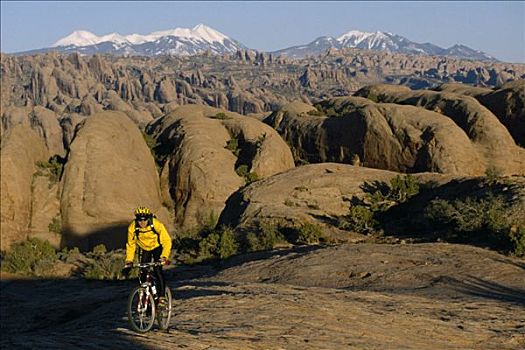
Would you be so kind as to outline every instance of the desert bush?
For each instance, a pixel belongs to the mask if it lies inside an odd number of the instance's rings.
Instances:
[[[321,227],[318,225],[311,223],[305,223],[298,228],[297,241],[295,241],[299,244],[317,244],[325,240],[325,236]]]
[[[374,231],[377,225],[377,222],[374,218],[374,211],[369,207],[361,205],[355,205],[350,207],[349,215],[348,214],[339,220],[339,228],[354,231],[360,233],[368,233]]]
[[[78,247],[70,248],[64,247],[61,251],[57,253],[57,257],[62,261],[68,263],[73,263],[79,261],[83,256]]]
[[[53,232],[56,233],[61,234],[62,230],[62,225],[61,221],[60,216],[55,216],[49,224],[48,227],[49,232]]]
[[[121,272],[123,265],[125,254],[123,250],[119,250],[108,252],[105,246],[101,244],[93,248],[92,252],[86,254],[90,262],[86,266],[83,273],[84,278],[88,279],[105,280],[115,280],[121,278]]]
[[[379,101],[379,96],[372,92],[369,92],[367,96],[365,97],[372,101],[376,103],[380,102]]]
[[[505,206],[505,199],[499,196],[490,195],[486,198],[475,199],[470,197],[449,201],[441,199],[435,199],[426,207],[424,213],[425,217],[431,224],[436,225],[445,231],[448,239],[457,239],[462,241],[475,242],[514,252],[521,255],[524,246],[523,229],[519,227],[515,229],[514,217],[511,210]]]
[[[220,238],[219,244],[217,252],[220,259],[226,259],[238,252],[239,246],[235,238],[234,231],[230,228],[227,227],[223,228],[221,233]]]
[[[314,109],[316,110],[311,110],[307,112],[308,115],[313,116],[323,116],[325,115],[323,111],[318,109]]]
[[[244,177],[246,185],[247,184],[249,184],[259,179],[257,173],[253,172],[249,172],[248,167],[248,165],[244,164],[243,164],[238,167],[235,170],[238,176],[243,177]]]
[[[248,251],[252,251],[271,250],[275,245],[279,243],[286,242],[285,237],[279,232],[278,227],[269,223],[262,222],[258,224],[254,231],[249,232],[246,237],[246,247]]]
[[[198,256],[197,256],[196,260],[199,261],[205,260],[213,258],[217,250],[218,244],[220,240],[220,236],[217,232],[212,232],[207,236],[200,241],[199,244]]]
[[[486,168],[485,175],[485,182],[490,185],[497,183],[500,178],[501,178],[502,174],[501,170],[493,166],[490,166]]]
[[[402,177],[398,175],[390,180],[390,189],[387,197],[394,201],[398,203],[402,203],[419,192],[419,186],[414,177],[410,175],[406,175]]]
[[[52,269],[52,265],[56,262],[57,258],[55,250],[48,241],[44,241],[37,238],[30,238],[28,240],[14,244],[9,251],[4,254],[1,267],[3,271],[25,275],[34,276],[44,276],[49,274]]]
[[[200,261],[210,259],[226,259],[238,252],[238,244],[235,239],[233,230],[229,228],[222,228],[218,231],[214,231],[204,238],[199,243],[199,253],[196,261]]]
[[[382,183],[370,184],[366,184],[365,189],[365,195],[363,199],[355,199],[356,203],[351,206],[348,214],[339,219],[339,228],[350,230],[361,233],[370,233],[378,230],[379,222],[382,215],[389,209],[401,203],[405,202],[410,198],[419,193],[419,185],[411,175],[402,176],[398,175],[390,180],[390,184]]]
[[[231,138],[233,139],[228,140],[226,144],[225,148],[229,150],[237,157],[239,156],[241,149],[240,151],[238,140],[235,138]]]
[[[513,246],[512,250],[514,254],[520,257],[524,257],[525,255],[525,226],[520,226],[516,227],[512,227],[509,235]]]
[[[48,176],[51,184],[59,182],[61,176],[63,172],[63,168],[64,160],[60,156],[56,155],[52,157],[47,161],[38,161],[35,163],[38,169],[35,175],[38,176]]]
[[[259,177],[257,173],[255,172],[249,172],[245,177],[246,184],[250,184],[251,183],[259,180]]]
[[[248,166],[244,164],[236,168],[235,170],[238,176],[243,177],[247,176],[249,172],[248,170]]]
[[[157,145],[157,140],[151,135],[144,132],[142,132],[142,135],[146,144],[151,151],[154,156],[154,150]]]
[[[198,232],[202,235],[204,234],[205,235],[209,232],[213,231],[215,228],[217,224],[218,220],[218,215],[212,210],[208,210],[210,211],[204,211],[198,214],[198,218],[197,220],[199,225],[196,230]]]
[[[220,112],[215,115],[210,117],[213,119],[217,119],[222,120],[230,119],[225,113],[221,112]]]

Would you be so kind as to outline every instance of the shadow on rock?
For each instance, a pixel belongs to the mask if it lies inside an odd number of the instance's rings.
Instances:
[[[485,280],[473,276],[469,276],[461,280],[453,278],[449,279],[449,286],[457,291],[468,295],[507,302],[516,303],[516,304],[525,305],[525,289],[507,287],[497,283]]]
[[[192,265],[185,265],[172,269],[167,270],[165,273],[168,278],[173,281],[174,279],[179,284],[184,283],[183,281],[200,278],[212,278],[223,270],[255,261],[269,259],[273,257],[278,257],[282,256],[288,259],[294,259],[326,247],[313,245],[309,245],[307,246],[297,246],[287,249],[260,251],[250,253],[246,253],[234,256],[226,260],[218,260],[210,262]]]
[[[119,223],[121,224],[110,225],[90,232],[82,235],[79,235],[67,229],[63,232],[61,242],[61,247],[77,247],[82,251],[90,251],[94,247],[100,244],[104,244],[108,250],[120,249],[125,247],[127,239],[127,235],[128,223]]]
[[[87,342],[94,348],[129,349],[148,349],[143,345],[133,340],[133,336],[122,330],[129,329],[126,316],[127,297],[135,284],[130,282],[93,281],[78,279],[40,279],[38,280],[4,280],[0,281],[1,300],[0,307],[2,336],[0,344],[0,348],[18,348],[22,349],[49,348],[61,349],[86,347]]]

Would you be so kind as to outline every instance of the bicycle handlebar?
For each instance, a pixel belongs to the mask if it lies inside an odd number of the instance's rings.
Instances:
[[[133,264],[132,267],[144,268],[156,266],[161,266],[165,265],[164,263],[157,261],[158,262],[141,263],[137,264]]]

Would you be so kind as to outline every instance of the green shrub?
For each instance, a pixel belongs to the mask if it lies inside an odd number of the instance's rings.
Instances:
[[[121,273],[125,256],[125,254],[123,250],[108,252],[106,248],[102,243],[93,248],[92,252],[86,254],[90,261],[86,266],[82,275],[87,279],[106,280],[114,280],[122,278]]]
[[[314,109],[316,110],[311,110],[307,112],[308,115],[313,116],[323,116],[325,115],[323,111],[322,110]]]
[[[115,280],[121,278],[121,271],[123,267],[123,257],[110,254],[105,254],[97,256],[92,263],[86,266],[83,274],[84,278],[88,279],[105,280]]]
[[[511,228],[510,233],[510,239],[513,245],[513,249],[514,254],[521,257],[525,256],[525,226],[518,226],[517,228],[515,227]]]
[[[61,234],[62,230],[62,225],[61,221],[60,216],[55,216],[49,224],[48,227],[49,232],[53,232],[56,233]]]
[[[229,140],[226,145],[225,148],[229,150],[237,157],[239,156],[240,152],[239,144],[237,139],[235,138],[233,138]]]
[[[259,180],[257,173],[253,172],[249,172],[245,177],[246,184],[250,184],[251,183]]]
[[[334,107],[331,107],[325,110],[325,112],[326,116],[330,117],[334,117],[339,116],[339,115],[335,109]]]
[[[369,92],[367,96],[368,99],[376,103],[380,102],[379,101],[379,96],[372,92]]]
[[[213,258],[215,256],[220,239],[220,234],[213,232],[199,242],[199,247],[197,260],[200,261]]]
[[[223,228],[220,235],[220,239],[218,248],[217,252],[220,259],[226,259],[238,252],[239,246],[236,240],[234,235],[234,231],[230,228]]]
[[[249,173],[249,170],[247,165],[243,164],[236,168],[235,170],[238,176],[242,177],[246,177]]]
[[[343,229],[348,230],[354,231],[360,233],[368,233],[375,230],[377,222],[374,218],[374,212],[369,207],[361,205],[355,205],[350,208],[350,212],[339,221],[339,227]]]
[[[285,205],[289,207],[294,207],[295,205],[295,204],[292,200],[288,199],[287,198],[284,202]]]
[[[212,210],[208,211],[204,211],[198,214],[198,222],[199,226],[197,230],[202,234],[200,235],[205,235],[210,232],[214,230],[217,224],[218,220],[218,215]]]
[[[12,246],[10,251],[6,252],[2,261],[2,270],[13,273],[34,276],[44,276],[49,274],[52,269],[52,265],[57,261],[57,256],[55,250],[48,241],[44,241],[37,238],[31,238],[25,241],[17,243]]]
[[[321,227],[318,225],[311,223],[305,223],[298,228],[298,232],[297,243],[300,244],[318,244],[321,240],[325,240],[325,236]]]
[[[48,176],[51,184],[59,182],[61,176],[63,172],[63,161],[61,157],[56,155],[52,157],[47,161],[38,161],[35,163],[38,169],[35,175],[40,176]]]
[[[406,175],[402,177],[398,175],[390,180],[390,189],[388,197],[398,203],[402,203],[419,192],[419,186],[414,177],[410,175]]]
[[[493,166],[490,166],[486,168],[485,175],[485,180],[487,184],[491,185],[497,183],[500,178],[501,178],[502,174],[501,170]]]
[[[259,223],[258,227],[256,228],[255,232],[249,232],[246,237],[247,249],[249,251],[271,250],[277,244],[282,242],[286,242],[286,240],[282,234],[281,234],[276,226],[269,223]]]
[[[75,247],[70,249],[66,247],[64,247],[61,251],[57,253],[57,257],[62,261],[67,263],[71,263],[76,262],[83,257],[83,255],[80,251],[78,247]]]
[[[229,228],[221,228],[221,230],[212,232],[202,239],[199,243],[199,250],[198,255],[195,261],[200,261],[210,259],[226,259],[238,252],[238,245],[235,239],[233,231]]]
[[[100,244],[96,246],[92,249],[93,254],[97,255],[101,255],[107,253],[107,249],[105,245],[104,244]]]
[[[448,233],[448,238],[458,239],[463,241],[476,242],[505,250],[512,251],[516,254],[522,254],[524,244],[523,229],[519,227],[516,230],[511,211],[506,207],[504,198],[491,195],[486,198],[476,199],[469,197],[452,201],[440,199],[433,200],[425,209],[424,214],[431,224],[436,225]]]
[[[238,176],[243,177],[244,177],[246,185],[247,184],[249,184],[258,180],[259,179],[257,173],[253,172],[249,172],[248,165],[243,164],[238,167],[235,170]]]
[[[144,132],[142,132],[143,137],[146,144],[150,150],[150,152],[154,158],[157,170],[160,171],[161,167],[164,163],[167,157],[160,148],[161,146],[159,142],[151,135]]]
[[[146,144],[151,151],[153,155],[155,154],[154,150],[157,145],[157,142],[155,138],[151,135],[144,132],[142,132],[143,137]]]
[[[225,113],[221,112],[220,112],[215,115],[210,117],[213,119],[218,119],[223,120],[230,119]]]

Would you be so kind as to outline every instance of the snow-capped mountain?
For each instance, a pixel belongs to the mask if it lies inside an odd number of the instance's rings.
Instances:
[[[475,50],[463,45],[455,45],[448,49],[445,49],[433,44],[427,43],[422,44],[413,42],[404,37],[394,34],[386,32],[377,32],[371,33],[352,30],[336,38],[328,37],[322,37],[318,38],[306,45],[292,47],[272,52],[277,55],[282,55],[299,58],[308,55],[316,55],[325,53],[330,48],[353,48],[384,51],[395,53],[450,56],[467,59],[480,60],[498,60],[493,57],[480,51]]]
[[[233,53],[240,49],[246,49],[246,47],[237,41],[203,24],[199,24],[193,28],[178,28],[155,32],[145,35],[138,34],[122,35],[115,33],[99,36],[87,31],[75,31],[69,35],[56,41],[52,47],[24,52],[18,54],[31,54],[51,51],[55,51],[67,53],[76,52],[87,55],[99,53],[106,53],[118,55],[143,55],[147,56],[164,55],[191,55],[209,51],[215,54]]]
[[[178,28],[155,32],[145,35],[140,34],[122,35],[115,33],[99,36],[87,31],[75,31],[69,35],[56,41],[52,47],[16,53],[21,55],[41,53],[51,51],[66,53],[78,52],[85,55],[100,53],[119,55],[138,55],[145,56],[168,55],[193,55],[208,51],[219,55],[233,53],[241,49],[248,49],[245,45],[203,24],[190,28]],[[325,36],[316,39],[307,45],[295,46],[272,52],[272,54],[299,58],[303,57],[324,54],[330,49],[353,48],[385,51],[396,53],[451,56],[464,59],[497,61],[497,59],[483,52],[475,50],[463,45],[455,45],[447,49],[428,43],[415,43],[401,36],[386,32],[376,32],[372,33],[352,30],[336,38]]]

